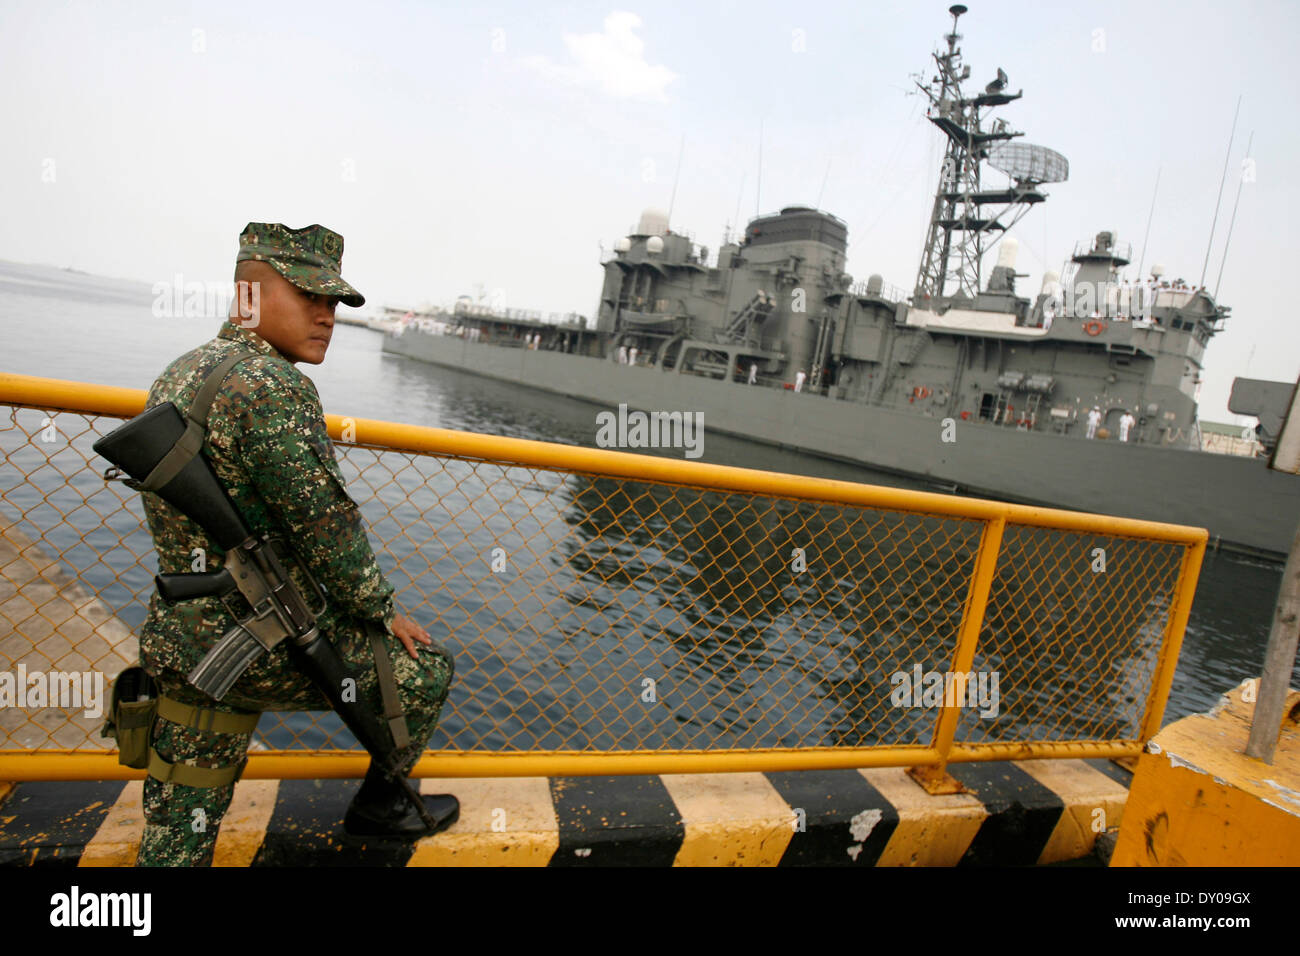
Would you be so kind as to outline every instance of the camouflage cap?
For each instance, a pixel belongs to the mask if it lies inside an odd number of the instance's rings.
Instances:
[[[342,236],[318,224],[296,229],[280,224],[249,222],[240,235],[240,247],[236,261],[253,260],[266,262],[295,286],[309,292],[335,296],[349,306],[358,307],[364,304],[365,298],[341,277],[341,263],[344,241]]]

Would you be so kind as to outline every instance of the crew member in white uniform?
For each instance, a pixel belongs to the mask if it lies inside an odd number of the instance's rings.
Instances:
[[[756,383],[757,367],[757,363],[751,363],[749,370],[747,382],[748,385],[753,385]]]
[[[628,361],[630,365],[636,365],[638,350],[636,347],[631,347],[628,353]]]
[[[1087,427],[1086,438],[1093,439],[1101,420],[1101,414],[1098,407],[1094,406],[1088,414],[1087,421]]]
[[[806,379],[806,375],[803,370],[799,370],[796,375],[794,389],[796,393],[801,392],[804,383]]]
[[[1119,421],[1120,439],[1121,442],[1127,442],[1131,427],[1137,422],[1135,418],[1127,409]]]
[[[627,364],[627,347],[620,344],[618,352],[618,360],[619,364]]]

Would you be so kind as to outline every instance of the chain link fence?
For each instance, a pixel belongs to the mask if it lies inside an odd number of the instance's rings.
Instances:
[[[747,755],[745,768],[943,763],[949,760],[1135,753],[1158,728],[1206,541],[1205,531],[555,445],[348,420],[358,440],[336,444],[342,469],[400,605],[456,656],[457,677],[420,773],[448,772],[448,757],[592,757],[591,772],[622,772],[613,755],[636,755],[639,771],[718,768],[708,757]],[[87,704],[98,681],[106,710],[109,681],[139,653],[133,633],[145,618],[156,560],[137,494],[101,475],[107,466],[89,446],[119,424],[137,393],[46,381],[37,401],[19,375],[0,383],[0,779],[15,779],[24,757],[102,753],[113,743],[98,737],[104,717]],[[351,753],[357,745],[333,713],[264,713],[253,747],[296,757]],[[107,758],[98,776],[119,775]]]

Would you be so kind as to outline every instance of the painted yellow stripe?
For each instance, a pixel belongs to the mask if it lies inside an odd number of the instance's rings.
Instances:
[[[547,777],[498,777],[494,778],[426,778],[420,781],[420,793],[454,793],[460,802],[460,817],[447,831],[417,841],[407,866],[547,866],[559,845],[558,825]]]
[[[1081,858],[1091,853],[1099,833],[1119,826],[1128,794],[1126,787],[1080,760],[1050,761],[1014,761],[1014,765],[1054,792],[1064,802],[1064,809],[1037,862],[1041,864]]]
[[[144,818],[142,804],[143,781],[129,781],[124,786],[119,796],[92,838],[87,843],[77,865],[83,867],[131,867],[135,864],[144,827]]]
[[[279,784],[278,780],[240,780],[235,786],[234,796],[222,821],[214,853],[213,866],[244,867],[251,865],[262,844],[276,805]]]
[[[241,781],[236,786],[234,796],[221,825],[214,854],[213,866],[247,866],[251,864],[262,842],[276,802],[279,781]],[[135,865],[145,824],[142,805],[143,781],[128,781],[84,850],[78,865],[85,867],[130,867]]]
[[[684,840],[674,860],[674,866],[774,866],[779,863],[793,835],[794,812],[761,773],[727,773],[723,774],[664,775],[660,778],[673,800],[684,823]]]
[[[955,866],[970,846],[988,813],[976,796],[968,794],[933,796],[927,793],[900,768],[861,770],[862,775],[893,805],[899,816],[898,825],[877,862],[876,866]]]

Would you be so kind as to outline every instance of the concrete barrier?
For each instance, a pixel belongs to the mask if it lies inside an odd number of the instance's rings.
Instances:
[[[1110,865],[1116,866],[1300,866],[1300,726],[1292,716],[1284,721],[1272,765],[1244,755],[1254,711],[1251,680],[1245,682],[1224,696],[1211,713],[1192,715],[1170,724],[1157,733],[1139,759],[1124,820]],[[1283,712],[1291,716],[1300,706],[1300,691],[1291,690]]]
[[[1089,858],[1099,831],[1120,823],[1130,774],[1107,760],[1039,760],[953,765],[948,770],[972,792],[930,797],[901,769],[639,776],[422,779],[423,793],[454,792],[461,801],[461,819],[448,831],[412,844],[352,841],[343,835],[341,822],[358,780],[241,780],[219,834],[215,865],[562,866],[789,866],[812,865],[870,866],[1034,865]],[[0,865],[133,865],[143,827],[140,781],[89,783],[29,782],[13,786],[0,807]]]

